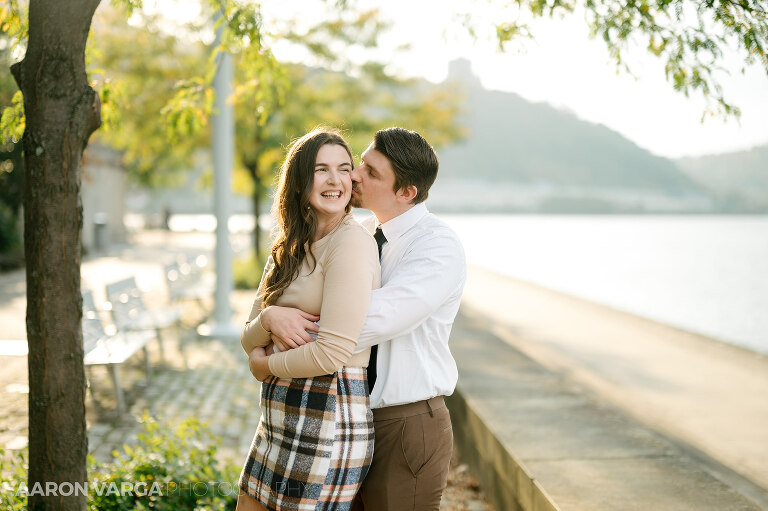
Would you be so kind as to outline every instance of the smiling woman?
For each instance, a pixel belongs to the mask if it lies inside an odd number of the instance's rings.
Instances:
[[[325,236],[343,219],[344,215],[348,212],[352,185],[350,175],[352,168],[352,160],[348,150],[344,146],[333,144],[325,144],[319,149],[316,160],[313,187],[309,197],[310,207],[314,209],[318,221],[318,225],[314,242]]]
[[[350,216],[352,157],[345,140],[334,131],[320,129],[303,136],[291,145],[281,171],[274,211],[278,233],[241,341],[252,373],[262,382],[261,395],[262,416],[240,479],[238,510],[263,509],[290,510],[332,506],[336,509],[348,509],[370,465],[373,451],[373,424],[369,402],[366,371],[371,349],[352,355],[367,314],[371,290],[379,285],[380,272],[377,247],[371,235]],[[309,334],[297,339],[279,340],[281,352],[265,356],[273,340],[268,322],[262,323],[261,311],[274,305],[304,310],[301,328],[318,332],[315,342]]]

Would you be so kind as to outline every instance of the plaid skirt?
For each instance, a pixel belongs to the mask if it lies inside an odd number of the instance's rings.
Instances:
[[[366,372],[364,368],[346,367],[334,374],[304,379],[282,379],[273,377],[262,383],[261,402],[262,415],[239,481],[240,488],[270,510],[290,510],[313,511],[323,509],[348,510],[372,462],[374,437],[373,420],[366,384]]]

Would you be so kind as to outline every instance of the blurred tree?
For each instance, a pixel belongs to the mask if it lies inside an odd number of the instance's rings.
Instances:
[[[22,201],[23,169],[22,150],[20,142],[21,133],[11,134],[7,141],[0,140],[0,269],[13,266],[19,258],[14,254],[20,250],[19,224],[18,219]],[[22,98],[11,74],[3,72],[0,76],[0,105],[10,105],[15,101],[20,102]],[[4,34],[0,33],[0,67],[7,68],[12,64],[11,51],[12,41]],[[0,119],[0,131],[3,131],[3,123]]]
[[[204,69],[211,50],[197,38],[178,36],[163,26],[163,20],[158,14],[134,13],[129,24],[125,22],[125,12],[105,6],[96,13],[89,41],[87,64],[91,82],[102,97],[104,126],[95,135],[97,140],[122,152],[122,161],[132,182],[147,187],[175,185],[183,176],[182,171],[190,167],[199,148],[209,146],[208,133],[203,129],[206,124],[213,95],[204,85],[204,78],[199,77],[200,70]],[[165,122],[163,113],[175,109],[174,114],[186,107],[177,96],[181,88],[188,94],[199,94],[200,112],[193,116],[186,115],[172,123]],[[191,82],[198,83],[197,87],[191,86]]]
[[[519,36],[531,37],[531,29],[523,18],[560,17],[574,13],[582,14],[590,28],[592,37],[598,37],[604,41],[612,57],[620,68],[630,71],[625,58],[633,42],[664,61],[666,77],[674,89],[688,96],[693,92],[701,92],[709,102],[706,114],[739,115],[739,108],[726,99],[718,74],[724,71],[724,52],[736,50],[744,59],[745,64],[757,64],[768,74],[768,4],[766,0],[633,0],[629,1],[607,0],[517,0],[513,2],[493,0],[494,4],[500,7],[505,20],[496,24],[496,34],[501,48]]]

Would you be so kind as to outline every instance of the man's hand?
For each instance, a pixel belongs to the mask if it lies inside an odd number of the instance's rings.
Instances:
[[[252,374],[257,380],[262,381],[266,380],[271,375],[269,371],[268,361],[268,357],[264,348],[254,348],[249,355],[249,367]]]
[[[272,333],[270,337],[271,341],[271,346],[273,346],[273,352],[275,346],[281,353],[288,350],[293,348],[283,340],[276,335]]]
[[[269,306],[261,312],[261,321],[264,328],[272,333],[272,340],[282,352],[313,341],[312,337],[307,331],[318,332],[319,326],[314,322],[319,320],[319,316],[313,315],[294,308],[275,306]]]
[[[299,346],[301,344],[297,344],[297,342],[289,343],[284,340],[276,335],[272,333],[270,337],[271,341],[270,347],[273,346],[273,352],[275,351],[274,348],[275,346],[279,352],[284,352]],[[307,344],[307,343],[302,340],[302,344]],[[314,340],[309,336],[312,341]]]

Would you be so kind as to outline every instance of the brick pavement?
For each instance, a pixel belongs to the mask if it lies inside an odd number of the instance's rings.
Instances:
[[[109,421],[109,413],[103,415],[92,423],[89,429],[89,450],[98,460],[111,460],[111,453],[125,443],[130,444],[134,442],[139,425],[136,419],[147,413],[158,419],[176,423],[188,417],[195,417],[208,426],[212,433],[220,439],[218,450],[220,461],[242,463],[259,420],[260,410],[258,405],[259,385],[249,373],[243,352],[238,343],[223,343],[216,340],[201,340],[186,343],[184,348],[187,364],[186,370],[179,359],[168,363],[169,367],[155,372],[149,385],[134,396],[128,412],[129,418],[118,421]],[[144,386],[143,375],[136,367],[134,385]],[[182,356],[177,344],[171,352],[178,351],[177,356]]]

